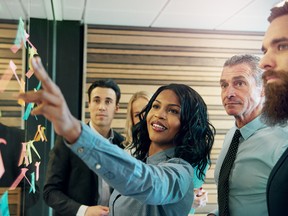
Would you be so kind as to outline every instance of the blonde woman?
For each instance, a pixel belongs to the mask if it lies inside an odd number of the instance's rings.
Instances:
[[[135,93],[134,93],[130,99],[128,103],[127,110],[127,117],[125,127],[125,140],[123,141],[123,145],[127,148],[129,149],[129,145],[131,145],[132,141],[132,127],[140,121],[139,116],[139,114],[148,103],[151,97],[150,93],[149,93],[145,91],[139,91]]]

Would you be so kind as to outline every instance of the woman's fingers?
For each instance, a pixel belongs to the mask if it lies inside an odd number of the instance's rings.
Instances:
[[[42,89],[36,92],[35,91],[31,91],[19,94],[18,98],[23,100],[28,103],[32,102],[38,105],[32,109],[31,114],[36,115],[44,115],[47,119],[53,123],[54,127],[56,133],[65,137],[71,143],[77,139],[81,132],[81,127],[80,123],[71,113],[67,105],[63,95],[59,87],[51,80],[41,62],[41,58],[37,57],[32,59],[32,63],[34,74],[38,80],[42,82]]]

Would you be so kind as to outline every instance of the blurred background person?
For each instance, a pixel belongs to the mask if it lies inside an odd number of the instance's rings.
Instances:
[[[54,215],[64,216],[65,215],[75,215],[79,216],[84,215],[93,215],[97,216],[100,213],[104,215],[108,215],[108,204],[112,189],[103,179],[88,168],[84,162],[80,160],[77,156],[71,152],[67,146],[63,144],[61,137],[58,138],[54,147],[51,151],[48,166],[46,180],[44,187],[44,200],[54,211]],[[106,79],[104,80],[98,80],[92,83],[88,90],[88,106],[90,114],[90,121],[87,123],[91,130],[109,140],[109,142],[122,147],[121,143],[123,142],[124,137],[111,128],[112,121],[119,108],[119,103],[121,95],[120,89],[116,82],[110,79]]]
[[[123,142],[123,144],[128,151],[129,151],[129,147],[132,143],[132,132],[133,126],[137,124],[140,120],[139,118],[139,114],[148,103],[151,97],[151,94],[145,91],[140,91],[133,94],[130,99],[127,106],[127,114],[125,126],[125,136],[124,134],[125,139]]]

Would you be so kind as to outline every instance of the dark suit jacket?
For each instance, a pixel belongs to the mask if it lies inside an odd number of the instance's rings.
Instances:
[[[270,174],[267,185],[267,200],[268,210],[269,216],[274,216],[287,215],[288,199],[288,149],[286,149],[286,150],[273,168]]]
[[[75,215],[82,204],[89,206],[97,205],[98,199],[98,176],[86,166],[83,161],[78,158],[63,142],[63,138],[58,136],[55,145],[50,152],[48,167],[46,174],[46,182],[44,186],[44,201],[54,210],[53,215],[62,216],[71,216]],[[114,136],[113,143],[118,145],[120,148],[124,137],[115,131],[114,132]]]
[[[6,139],[7,145],[0,144],[0,149],[4,165],[5,171],[3,175],[0,180],[0,187],[10,187],[17,178],[21,172],[21,168],[25,165],[18,167],[18,163],[20,156],[22,148],[22,144],[25,140],[25,131],[17,128],[7,126],[0,123],[0,138]],[[30,189],[30,186],[24,177],[23,180],[19,183],[18,187],[21,187],[21,195],[22,197],[21,202],[22,206],[24,202],[24,209],[28,208],[35,204],[39,198],[39,188],[36,184],[36,193],[29,193]],[[34,163],[27,166],[28,170],[26,173],[26,177],[31,181],[31,173],[35,171],[34,167]]]

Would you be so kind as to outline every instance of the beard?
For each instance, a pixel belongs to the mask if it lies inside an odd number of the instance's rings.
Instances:
[[[271,71],[265,71],[263,74],[264,85],[265,91],[265,97],[266,97],[262,111],[263,113],[262,117],[265,123],[270,126],[281,125],[279,126],[284,126],[288,124],[288,71],[275,71],[269,70]],[[280,79],[270,83],[267,83],[266,79],[264,79],[268,76],[273,76],[278,78]]]

